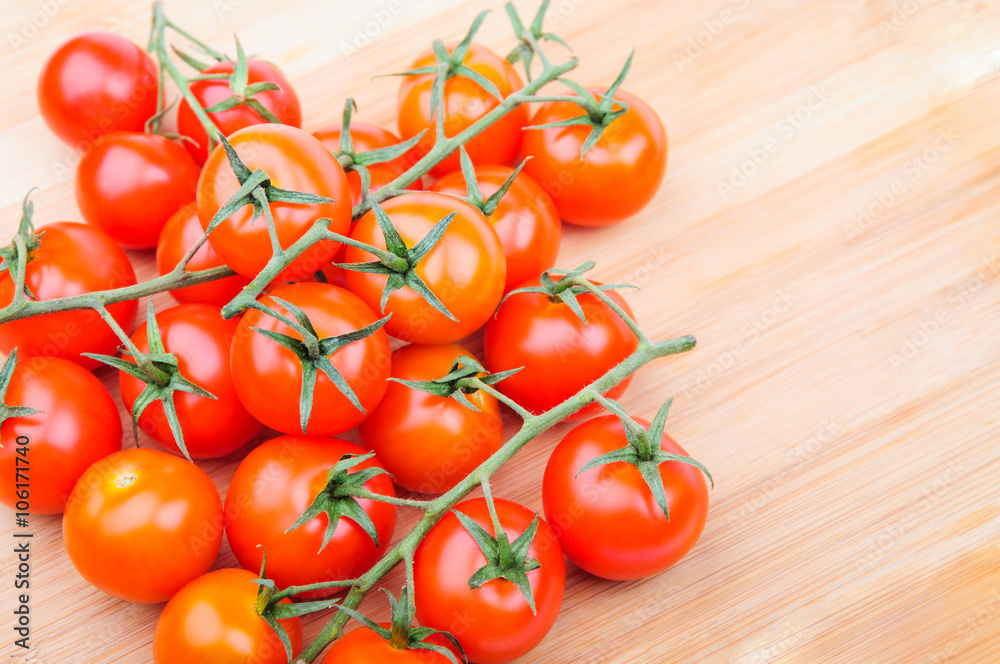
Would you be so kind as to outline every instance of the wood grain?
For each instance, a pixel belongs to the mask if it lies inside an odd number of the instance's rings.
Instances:
[[[677,395],[668,431],[716,475],[708,528],[693,553],[667,573],[644,581],[617,584],[590,577],[571,566],[561,619],[543,645],[520,662],[903,663],[1000,661],[1000,506],[997,499],[1000,306],[1000,131],[995,110],[1000,104],[1000,15],[994,0],[716,0],[701,2],[561,0],[553,3],[555,28],[583,58],[579,81],[609,82],[633,44],[638,53],[628,87],[660,111],[671,137],[670,172],[656,200],[641,215],[613,229],[568,229],[559,262],[568,267],[594,257],[601,278],[643,285],[627,297],[646,331],[659,338],[692,332],[700,339],[697,351],[644,368],[623,401],[634,413],[648,418],[667,396]],[[338,120],[343,97],[356,96],[363,118],[393,126],[396,81],[374,75],[400,70],[431,37],[457,38],[479,8],[494,9],[481,41],[504,52],[511,44],[500,2],[283,2],[170,0],[167,11],[184,25],[223,48],[237,30],[247,48],[279,63],[300,90],[308,129]],[[111,29],[142,42],[149,17],[148,5],[122,0],[15,0],[0,5],[5,93],[0,98],[0,232],[12,232],[25,190],[35,185],[38,223],[80,218],[72,195],[72,152],[47,131],[34,106],[35,76],[46,55],[59,43],[82,29]],[[12,554],[0,553],[0,650],[6,661],[54,664],[147,663],[158,607],[135,607],[101,595],[76,576],[61,547],[59,518],[35,518],[33,649],[27,657],[10,646]],[[561,425],[531,445],[498,478],[496,493],[540,509],[539,486],[546,456],[567,427]],[[383,10],[389,24],[348,59],[342,51]],[[236,460],[203,463],[223,492]],[[141,279],[155,272],[149,254],[132,255]],[[385,616],[383,599],[365,605],[374,616]],[[11,512],[5,512],[0,537],[9,542]],[[235,564],[226,546],[218,566]]]

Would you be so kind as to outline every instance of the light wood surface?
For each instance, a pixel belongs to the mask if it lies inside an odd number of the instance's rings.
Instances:
[[[1000,660],[1000,506],[997,496],[1000,366],[1000,122],[1000,15],[993,0],[716,0],[711,2],[554,0],[554,28],[584,60],[577,80],[607,84],[634,44],[638,52],[627,88],[657,108],[671,136],[670,170],[658,197],[641,215],[619,226],[601,230],[567,229],[559,261],[565,267],[593,257],[601,279],[639,283],[643,289],[626,295],[645,330],[658,339],[690,332],[700,340],[696,351],[642,369],[623,401],[634,414],[649,418],[664,399],[676,395],[668,431],[715,474],[709,523],[694,552],[664,575],[634,583],[596,580],[570,565],[563,613],[548,639],[521,662],[764,663],[986,663]],[[394,126],[396,79],[371,77],[399,70],[434,37],[457,39],[480,8],[494,9],[480,40],[504,53],[512,42],[500,2],[170,0],[168,14],[221,49],[229,48],[235,31],[249,50],[281,64],[303,99],[306,129],[337,121],[344,96],[357,97],[361,118]],[[25,190],[36,185],[37,223],[80,219],[73,195],[73,153],[48,132],[36,111],[34,85],[41,62],[58,44],[80,30],[109,29],[144,42],[150,7],[126,0],[16,0],[0,4],[4,93],[0,98],[0,232],[13,232]],[[150,639],[160,607],[134,606],[105,597],[78,578],[62,550],[59,518],[34,518],[33,648],[27,658],[11,646],[12,553],[0,544],[0,654],[6,663],[83,664],[151,662]],[[496,494],[541,509],[539,483],[548,453],[567,428],[564,424],[533,443],[497,479]],[[381,10],[392,18],[349,59],[342,52]],[[224,492],[236,460],[203,463]],[[150,254],[132,254],[141,279],[155,274]],[[0,542],[10,542],[12,514],[4,510]],[[381,597],[363,607],[379,618],[387,613]],[[217,565],[235,562],[226,545]]]

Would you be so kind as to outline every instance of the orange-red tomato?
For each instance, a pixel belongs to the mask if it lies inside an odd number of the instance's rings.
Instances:
[[[311,135],[297,128],[278,124],[261,124],[241,129],[228,137],[232,145],[250,171],[262,169],[275,187],[333,198],[334,203],[310,204],[274,202],[270,205],[280,245],[286,249],[297,240],[320,218],[330,218],[329,230],[343,234],[347,232],[351,220],[350,189],[341,166],[325,147]],[[248,205],[228,217],[209,234],[209,242],[223,262],[241,275],[252,279],[265,267],[272,254],[271,242],[267,224],[263,218],[254,219],[253,207]],[[203,229],[207,229],[213,217],[241,187],[222,148],[218,145],[205,163],[197,188],[197,208]],[[295,280],[316,272],[332,260],[340,244],[328,239],[311,246],[278,276]]]
[[[44,234],[26,269],[25,285],[38,300],[48,300],[91,292],[125,287],[137,284],[135,274],[126,254],[105,232],[84,224],[58,221],[37,230]],[[79,355],[84,352],[114,355],[121,341],[93,310],[85,309],[47,314],[0,324],[0,351],[8,355],[15,347],[19,348],[21,362],[28,362],[33,357],[59,357],[73,361],[90,370],[97,368],[101,363]],[[131,300],[110,305],[106,308],[123,329],[131,329],[137,312],[137,301]],[[10,304],[14,295],[15,285],[10,272],[5,270],[0,276],[0,307]]]
[[[252,98],[259,102],[279,119],[282,124],[300,127],[302,118],[300,103],[294,88],[277,66],[263,60],[247,59],[247,81],[250,85],[265,82],[277,84],[281,90],[265,90],[254,94]],[[195,142],[185,141],[185,146],[198,164],[204,163],[208,155],[207,147],[208,143],[205,129],[195,115],[186,99],[182,99],[178,108],[177,123],[179,133],[190,138]],[[228,137],[236,131],[245,127],[270,122],[253,109],[242,104],[229,109],[208,114],[210,118],[222,134]],[[208,108],[233,96],[233,92],[228,79],[196,80],[188,87],[204,109]],[[235,64],[229,60],[211,65],[202,74],[232,74]]]
[[[480,411],[475,411],[449,397],[440,397],[390,381],[383,401],[359,427],[362,443],[373,450],[399,486],[414,491],[436,494],[450,489],[502,446],[503,428],[496,399],[481,390],[466,396]],[[392,377],[409,381],[429,381],[445,376],[458,357],[473,355],[459,345],[424,346],[411,344],[397,350],[392,356]]]
[[[230,370],[231,345],[239,323],[237,319],[224,320],[217,307],[201,304],[189,304],[172,307],[157,314],[158,327],[165,350],[177,357],[180,375],[213,395],[215,400],[180,391],[174,392],[174,402],[187,450],[191,458],[215,458],[229,454],[241,448],[261,430],[261,424],[248,413],[238,398]],[[146,407],[139,419],[139,427],[170,452],[181,452],[170,429],[162,403],[155,401]],[[146,384],[125,372],[119,372],[119,380],[123,402],[130,412]],[[144,323],[132,334],[131,339],[140,352],[149,353],[148,326]],[[122,359],[134,362],[126,353]]]
[[[696,543],[706,523],[708,503],[708,489],[702,471],[690,464],[669,460],[658,467],[664,485],[670,517],[668,522],[637,467],[624,462],[616,462],[579,472],[587,463],[604,454],[628,446],[623,426],[616,416],[604,416],[586,422],[573,429],[558,445],[547,463],[543,485],[545,514],[566,555],[581,568],[603,578],[619,580],[643,578],[663,571],[683,557]],[[660,447],[666,452],[682,456],[688,455],[674,440],[664,434]],[[649,422],[635,420],[648,430]]]
[[[124,600],[140,603],[157,603],[167,601],[186,584],[209,570],[215,561],[221,544],[224,522],[221,499],[212,481],[204,471],[182,458],[156,450],[132,448],[114,454],[93,464],[81,477],[70,495],[63,518],[63,537],[69,559],[83,578],[102,591]]]
[[[7,419],[0,430],[0,502],[12,508],[37,514],[54,514],[63,512],[68,497],[78,479],[91,464],[122,449],[122,426],[116,404],[103,384],[92,374],[73,362],[56,358],[44,358],[29,362],[19,362],[8,385],[4,401],[9,405],[31,407],[41,412],[32,415]],[[18,447],[26,448],[27,452],[21,455]]]
[[[444,194],[416,191],[387,200],[382,206],[407,246],[412,247],[422,240],[436,223],[452,212],[456,213],[446,232],[415,268],[415,272],[457,320],[451,320],[423,299],[415,290],[405,287],[394,292],[387,300],[385,312],[394,314],[384,328],[395,337],[416,343],[428,344],[449,343],[466,337],[481,327],[492,315],[503,294],[506,271],[502,245],[495,231],[480,211],[466,202]],[[349,271],[347,275],[348,287],[377,312],[380,308],[383,290],[387,279],[386,275]],[[384,250],[385,238],[372,211],[357,221],[351,234],[351,238]],[[362,249],[347,247],[345,258],[347,263],[369,262],[378,259]]]
[[[158,619],[153,641],[153,661],[157,664],[205,663],[218,664],[287,664],[287,656],[279,637],[257,612],[255,606],[259,585],[255,582],[257,575],[249,571],[236,569],[221,569],[201,576],[185,586],[169,601]],[[302,649],[302,625],[299,617],[279,621],[291,643],[294,657]],[[281,600],[286,605],[290,600]]]
[[[424,129],[428,130],[415,149],[416,154],[423,155],[430,151],[435,141],[436,127],[431,115],[431,92],[435,78],[434,73],[404,77],[398,94],[399,114],[398,119],[400,134],[405,139],[411,138]],[[520,151],[523,129],[529,120],[527,106],[521,105],[516,108],[464,145],[474,164],[514,164]],[[444,88],[444,124],[446,136],[453,137],[500,104],[497,99],[472,79],[456,75],[446,80]],[[510,63],[480,44],[472,43],[464,59],[464,64],[493,83],[504,98],[523,87],[522,79]],[[459,154],[454,152],[431,170],[431,175],[440,176],[460,167]],[[437,65],[432,51],[428,50],[417,58],[410,69]],[[449,54],[455,46],[449,45]]]
[[[353,520],[342,516],[329,543],[320,551],[329,519],[323,513],[293,530],[289,530],[328,484],[328,471],[346,455],[362,455],[368,453],[363,448],[336,438],[283,436],[268,441],[253,450],[237,468],[226,497],[226,536],[240,564],[247,570],[260,570],[264,550],[267,554],[267,576],[282,587],[356,578],[369,569],[388,550],[396,525],[396,505],[361,498],[357,501],[374,523],[379,536],[379,545]],[[381,473],[363,485],[372,492],[395,496],[390,477]],[[333,595],[336,591],[315,591],[299,595],[305,599]],[[353,469],[358,470],[379,466],[377,460],[369,459]]]
[[[451,664],[451,659],[439,652],[415,648],[405,649],[396,648],[371,629],[363,626],[348,633],[336,641],[319,664]],[[435,634],[423,640],[425,642],[451,649],[457,660],[462,661],[454,647],[441,635]],[[381,627],[390,628],[389,623],[383,623]]]
[[[553,198],[563,221],[581,226],[603,226],[618,223],[637,213],[649,203],[659,188],[666,170],[668,139],[660,119],[652,108],[638,97],[619,90],[614,97],[629,104],[629,110],[610,124],[595,145],[581,158],[581,149],[591,130],[589,126],[571,126],[524,131],[523,155],[531,158],[523,169],[538,181]],[[531,121],[533,126],[581,116],[581,107],[569,102],[549,102],[542,105]],[[593,89],[599,100],[604,89]]]
[[[497,232],[505,253],[507,270],[505,292],[513,289],[525,282],[539,277],[541,273],[555,265],[561,237],[561,224],[559,215],[551,198],[533,178],[521,171],[489,218]],[[484,199],[495,194],[514,170],[507,166],[487,165],[475,167],[476,178]],[[460,171],[450,173],[433,183],[429,190],[464,197],[467,193],[465,179]]]

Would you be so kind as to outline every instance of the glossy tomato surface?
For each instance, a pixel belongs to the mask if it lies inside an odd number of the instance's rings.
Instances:
[[[365,627],[361,627],[348,633],[336,641],[319,664],[451,664],[452,660],[440,652],[421,649],[400,649],[395,647],[372,630]],[[451,649],[459,663],[463,660],[445,638],[439,635],[432,635],[423,641]],[[383,623],[381,627],[390,628],[389,623]]]

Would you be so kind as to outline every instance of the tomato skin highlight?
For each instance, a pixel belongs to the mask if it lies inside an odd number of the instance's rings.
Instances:
[[[116,132],[102,136],[82,158],[76,172],[76,199],[85,220],[108,234],[125,248],[144,249],[155,247],[162,229],[173,214],[194,197],[199,174],[198,166],[181,145],[159,135],[128,132]]]
[[[530,158],[523,169],[538,181],[551,195],[564,222],[582,226],[603,226],[616,224],[636,214],[650,202],[660,187],[667,165],[668,139],[661,121],[654,110],[638,97],[619,89],[615,96],[629,104],[629,111],[612,122],[595,145],[581,158],[581,149],[591,130],[589,126],[573,126],[524,131],[523,155]],[[582,114],[580,107],[569,102],[547,102],[541,106],[530,123],[537,125],[578,117]],[[605,90],[597,88],[591,91],[600,99]]]
[[[106,233],[85,224],[70,222],[56,222],[36,230],[44,235],[26,268],[25,286],[41,301],[91,292],[125,287],[137,284],[135,274],[126,254]],[[19,348],[19,363],[33,362],[34,357],[58,357],[72,361],[91,371],[102,365],[98,361],[79,355],[84,352],[112,355],[116,353],[120,340],[95,311],[88,309],[45,314],[0,325],[0,351],[8,355],[15,347]],[[123,330],[132,329],[137,312],[137,301],[130,300],[106,306],[108,310]],[[0,277],[0,308],[13,301],[15,284],[7,270]]]
[[[563,598],[565,583],[565,566],[558,542],[548,525],[541,519],[528,555],[542,564],[540,568],[527,572],[537,610],[535,615],[515,584],[504,579],[495,579],[474,590],[469,587],[468,578],[487,562],[475,542],[455,515],[449,512],[430,532],[416,550],[414,562],[414,588],[418,621],[422,625],[449,632],[457,637],[470,661],[479,664],[503,664],[526,654],[543,640],[556,620]],[[512,542],[527,529],[535,515],[527,508],[507,500],[494,499],[501,524]],[[485,498],[463,501],[454,508],[472,518],[491,535],[495,535]]]
[[[287,125],[261,124],[240,129],[228,138],[250,171],[262,169],[274,185],[283,189],[315,194],[333,199],[334,203],[300,204],[272,202],[270,206],[281,246],[286,249],[308,231],[318,218],[330,218],[330,231],[346,235],[351,223],[350,189],[341,166],[319,141],[304,131]],[[234,213],[216,227],[208,237],[212,247],[225,264],[251,280],[264,268],[273,254],[267,223],[262,219],[253,220],[253,207],[248,205]],[[203,230],[207,230],[214,215],[239,190],[240,184],[232,170],[222,146],[218,146],[207,159],[197,185],[197,208]],[[304,252],[278,276],[282,280],[293,280],[303,278],[320,270],[332,260],[341,244],[325,239]]]
[[[480,411],[472,410],[449,397],[440,397],[391,381],[382,402],[359,427],[362,444],[373,450],[400,487],[423,493],[438,494],[446,492],[498,450],[503,445],[503,427],[496,399],[482,390],[466,396]],[[411,344],[403,347],[393,353],[391,377],[411,381],[428,381],[446,376],[457,357],[474,355],[458,345],[424,346]]]
[[[398,95],[398,123],[402,139],[410,139],[426,128],[426,133],[414,149],[414,153],[422,157],[432,149],[436,135],[436,124],[431,115],[431,92],[435,77],[434,73],[403,77]],[[521,148],[523,128],[529,121],[527,105],[520,105],[464,145],[473,164],[493,164],[514,165]],[[477,83],[466,77],[454,76],[446,81],[444,86],[445,134],[452,137],[464,130],[484,115],[499,105],[499,101]],[[492,82],[504,98],[524,86],[518,73],[510,63],[480,44],[472,42],[462,63]],[[457,150],[429,171],[437,177],[460,168],[460,156]],[[418,57],[409,69],[438,65],[432,51],[428,49]],[[455,43],[447,46],[450,54],[454,49]]]
[[[238,398],[230,370],[230,349],[239,323],[237,319],[223,319],[218,308],[208,305],[191,304],[172,307],[157,314],[158,327],[166,352],[176,354],[181,375],[217,398],[210,399],[183,392],[174,392],[174,402],[188,452],[192,458],[215,458],[235,452],[251,440],[263,426],[248,413]],[[177,454],[181,453],[171,432],[162,403],[156,401],[146,407],[139,419],[139,427],[166,449]],[[118,372],[123,403],[130,412],[146,384],[125,372]],[[149,353],[148,326],[144,323],[132,334],[131,339],[140,352]],[[134,362],[130,355],[123,355],[124,360]]]
[[[216,560],[222,540],[223,526],[222,500],[212,481],[204,471],[180,457],[152,449],[132,448],[114,454],[91,465],[73,488],[63,516],[63,536],[69,560],[84,579],[102,591],[126,601],[149,604],[167,601],[185,584],[207,572]]]
[[[158,619],[153,641],[153,660],[155,664],[172,664],[204,662],[216,664],[287,664],[284,646],[271,627],[256,613],[255,606],[259,586],[256,582],[257,574],[238,569],[220,569],[197,578],[182,588],[168,603]],[[289,636],[294,656],[302,650],[302,625],[299,617],[279,621]],[[286,598],[281,604],[291,603]]]
[[[91,464],[120,450],[122,446],[122,425],[116,404],[107,389],[93,374],[73,362],[57,358],[46,358],[33,363],[19,361],[7,388],[6,404],[31,407],[43,412],[25,417],[7,419],[0,429],[0,502],[13,509],[18,501],[16,484],[26,480],[16,476],[19,470],[26,475],[30,484],[30,514],[62,514],[73,486]],[[17,462],[17,447],[22,436],[27,440],[27,458]]]
[[[43,65],[37,87],[38,104],[42,116],[51,130],[61,139],[82,152],[103,135],[115,131],[143,131],[145,122],[155,114],[158,88],[158,68],[151,57],[137,45],[119,35],[103,32],[88,32],[79,35],[62,44]]]
[[[594,295],[588,292],[576,297],[589,323],[583,323],[566,304],[552,301],[545,293],[516,293],[504,301],[494,318],[487,323],[484,345],[488,368],[493,373],[524,367],[521,371],[497,384],[497,388],[520,405],[537,414],[555,407],[600,377],[635,351],[639,342],[628,325]],[[631,375],[605,394],[611,399],[622,395],[631,381]],[[590,404],[568,418],[577,419],[600,412],[599,404]],[[630,307],[616,291],[605,291],[625,312],[634,317]],[[524,284],[537,286],[540,282],[535,280]]]
[[[329,520],[323,513],[294,530],[287,532],[327,484],[327,473],[345,454],[360,455],[368,453],[363,448],[339,439],[301,436],[283,436],[265,442],[250,453],[235,471],[226,500],[226,535],[236,557],[245,569],[259,571],[262,560],[262,549],[267,551],[267,575],[281,587],[355,578],[366,571],[386,553],[396,526],[397,507],[391,504],[363,499],[358,501],[371,518],[379,534],[379,547],[359,525],[346,517],[342,517],[333,536],[321,553],[319,549]],[[395,496],[390,478],[383,473],[371,479],[363,486],[379,494]],[[334,595],[335,591],[301,593],[299,597],[305,599]],[[379,465],[374,458],[354,467],[358,470]]]
[[[394,313],[385,328],[390,335],[413,343],[428,344],[452,343],[475,332],[491,317],[502,296],[505,281],[506,267],[502,245],[493,227],[477,208],[452,196],[430,192],[413,192],[387,200],[382,207],[409,248],[425,237],[435,224],[452,212],[456,214],[443,236],[417,266],[415,272],[458,321],[453,321],[427,303],[417,292],[407,287],[395,291],[386,302],[385,313]],[[380,308],[383,290],[387,279],[385,275],[348,271],[346,276],[348,287],[377,312]],[[371,210],[355,223],[351,238],[381,249],[386,247],[385,240],[374,214]],[[359,263],[377,260],[371,253],[349,246],[345,253],[346,263]]]
[[[670,461],[660,465],[660,474],[665,488],[670,517],[668,522],[637,468],[624,462],[617,462],[576,473],[594,458],[628,445],[624,429],[617,417],[609,415],[588,421],[574,428],[558,445],[547,463],[543,483],[543,499],[546,517],[557,536],[564,552],[573,562],[591,574],[613,580],[639,579],[661,573],[682,558],[696,543],[706,523],[708,504],[708,488],[701,470],[684,462]],[[689,456],[674,440],[664,434],[660,448],[674,455]],[[636,419],[645,429],[650,423]]]
[[[451,660],[443,654],[433,651],[417,649],[397,649],[372,630],[362,626],[344,635],[335,642],[319,664],[451,664]],[[423,641],[450,648],[458,661],[463,662],[454,648],[443,636],[434,634]],[[382,623],[381,627],[390,628],[389,623]]]
[[[247,81],[250,85],[262,82],[270,82],[278,85],[281,90],[265,90],[252,96],[276,116],[283,124],[300,128],[302,119],[300,102],[294,88],[278,67],[270,62],[254,59],[247,59]],[[186,100],[182,98],[178,108],[177,120],[178,132],[195,142],[185,141],[185,147],[198,164],[203,164],[208,156],[208,138],[204,128]],[[240,105],[228,110],[210,113],[209,117],[224,136],[229,136],[236,131],[249,126],[268,123],[258,112],[244,105]],[[233,93],[228,79],[193,81],[189,88],[203,108],[208,108],[231,97]],[[202,74],[232,74],[235,64],[229,60],[210,65]]]

